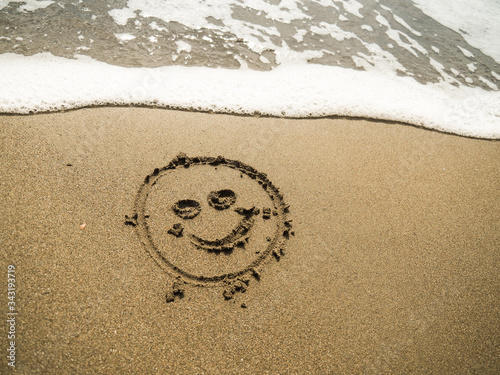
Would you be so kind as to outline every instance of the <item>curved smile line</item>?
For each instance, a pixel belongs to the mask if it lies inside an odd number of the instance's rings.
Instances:
[[[253,227],[255,221],[253,217],[255,214],[253,210],[252,211],[248,210],[244,218],[241,219],[239,223],[228,235],[223,238],[212,240],[207,240],[193,234],[189,234],[192,243],[199,248],[201,248],[210,251],[217,251],[232,250],[235,246],[242,245],[249,237],[251,228]]]

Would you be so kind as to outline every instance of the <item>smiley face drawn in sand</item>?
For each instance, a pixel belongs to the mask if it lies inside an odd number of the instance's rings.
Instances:
[[[259,215],[259,209],[254,207],[247,209],[238,206],[234,211],[242,216],[237,225],[226,235],[220,238],[210,239],[203,238],[194,234],[188,234],[192,244],[201,249],[217,252],[220,251],[231,251],[237,246],[243,245],[248,238],[255,222],[254,216]],[[236,202],[236,195],[234,191],[229,189],[224,189],[210,192],[207,201],[212,208],[219,211],[228,209]],[[184,220],[194,219],[201,211],[201,204],[195,200],[189,199],[181,199],[172,205],[172,209],[177,216]],[[180,238],[183,234],[184,226],[180,223],[175,223],[168,233]]]
[[[166,166],[156,170],[146,177],[137,194],[134,214],[126,219],[126,223],[135,226],[138,236],[148,252],[163,269],[174,277],[176,281],[167,295],[167,301],[173,301],[175,296],[183,293],[185,284],[204,286],[223,286],[225,299],[231,299],[236,292],[245,292],[251,276],[259,278],[261,266],[273,256],[278,260],[284,253],[284,245],[291,233],[291,221],[287,219],[288,207],[278,189],[271,182],[266,175],[243,163],[221,157],[190,157],[180,154]]]

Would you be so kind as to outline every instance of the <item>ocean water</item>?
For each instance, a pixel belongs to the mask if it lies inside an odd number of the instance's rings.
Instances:
[[[350,116],[399,121],[442,131],[479,138],[500,138],[500,2],[496,0],[456,1],[438,0],[121,0],[104,1],[0,0],[0,113],[31,113],[106,104],[135,104],[208,111],[293,117]]]

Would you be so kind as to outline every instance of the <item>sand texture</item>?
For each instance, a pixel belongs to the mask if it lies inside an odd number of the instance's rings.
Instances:
[[[17,281],[17,349],[15,374],[234,374],[373,374],[377,373],[494,374],[500,370],[500,167],[500,143],[454,136],[399,124],[355,119],[288,119],[249,117],[142,108],[105,107],[26,116],[0,116],[1,274],[6,276],[8,264],[15,265]],[[0,373],[9,373],[5,354],[0,357]],[[6,315],[7,299],[2,291],[0,314]],[[8,347],[6,333],[0,339],[2,352]]]

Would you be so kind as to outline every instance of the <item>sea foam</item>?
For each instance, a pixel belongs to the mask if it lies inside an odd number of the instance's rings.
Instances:
[[[400,77],[373,71],[359,71],[332,66],[293,64],[279,66],[271,71],[257,71],[249,69],[233,69],[175,66],[152,68],[124,68],[96,61],[84,55],[72,60],[54,56],[48,53],[41,53],[29,57],[9,53],[0,55],[0,111],[6,113],[27,113],[51,111],[95,105],[149,105],[172,108],[244,114],[258,114],[289,117],[352,116],[404,122],[436,130],[472,137],[495,139],[500,138],[500,92],[462,86],[456,87],[444,83],[423,85],[408,77]]]
[[[496,40],[500,8],[494,1],[478,0],[484,12],[470,12],[467,0],[457,0],[451,5],[429,0],[402,1],[388,0],[281,0],[171,0],[167,1],[129,0],[119,3],[120,8],[100,7],[98,3],[73,3],[71,7],[64,1],[0,0],[0,19],[8,19],[10,25],[0,28],[0,70],[0,113],[34,113],[96,105],[149,105],[161,107],[243,114],[258,114],[289,117],[348,116],[397,121],[460,135],[482,138],[500,138],[500,44]],[[63,36],[58,32],[59,27],[67,31]],[[46,18],[51,20],[50,26],[44,27]]]
[[[435,19],[442,24],[452,29],[458,33],[473,46],[500,62],[500,42],[498,38],[500,34],[500,2],[493,0],[476,0],[472,1],[468,0],[438,1],[434,0],[414,0],[414,4],[431,17]]]

